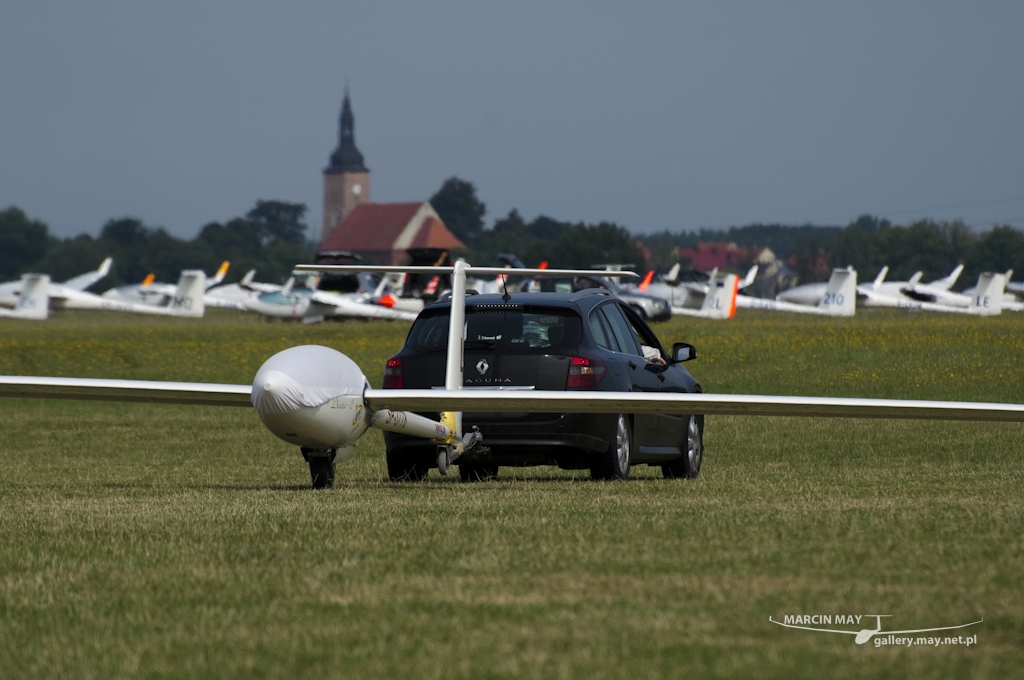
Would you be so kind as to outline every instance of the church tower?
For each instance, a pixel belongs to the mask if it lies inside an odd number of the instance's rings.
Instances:
[[[334,229],[360,204],[370,201],[370,174],[364,163],[363,156],[356,147],[354,141],[354,119],[351,108],[348,92],[346,87],[340,119],[338,146],[330,156],[330,164],[324,171],[324,191],[323,220],[321,234],[321,244],[325,241]]]

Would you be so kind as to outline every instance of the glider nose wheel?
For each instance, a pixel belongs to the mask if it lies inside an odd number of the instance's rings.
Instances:
[[[336,449],[316,449],[301,447],[302,456],[308,461],[313,489],[325,489],[332,488],[335,474],[335,467]]]

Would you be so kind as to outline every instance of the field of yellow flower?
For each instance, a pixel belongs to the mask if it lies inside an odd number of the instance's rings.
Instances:
[[[364,437],[353,460],[339,468],[335,490],[313,492],[299,453],[266,433],[250,409],[4,399],[0,464],[0,677],[397,677],[507,678],[716,677],[757,678],[951,677],[1002,678],[1024,676],[1024,426],[1008,424],[725,417],[707,419],[705,468],[697,480],[664,480],[657,469],[639,468],[628,483],[591,482],[586,475],[545,468],[503,469],[497,481],[469,485],[433,472],[423,484],[389,483],[379,433]],[[1024,402],[1024,316],[983,319],[870,311],[851,319],[820,319],[742,310],[732,321],[676,320],[655,327],[663,342],[689,341],[700,351],[689,367],[706,391]],[[149,319],[113,314],[57,314],[44,324],[0,320],[0,373],[248,383],[263,360],[296,344],[327,344],[353,357],[379,386],[385,359],[400,348],[409,325],[374,322],[300,326],[216,311],[201,320]],[[857,645],[852,636],[782,629],[769,616],[887,614],[887,630],[941,627],[985,620],[968,631],[978,644],[908,647]]]

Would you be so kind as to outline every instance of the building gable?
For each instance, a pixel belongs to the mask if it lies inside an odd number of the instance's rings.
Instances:
[[[361,255],[364,259],[399,264],[407,248],[437,248],[449,250],[466,246],[447,229],[429,202],[418,203],[360,204],[352,212],[320,245],[319,251],[336,250],[345,250]]]

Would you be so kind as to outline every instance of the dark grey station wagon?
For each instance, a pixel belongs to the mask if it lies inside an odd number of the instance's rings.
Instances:
[[[567,293],[517,293],[509,295],[471,295],[466,298],[464,389],[641,391],[646,392],[700,392],[700,386],[680,363],[696,356],[693,346],[678,342],[668,354],[648,326],[629,306],[607,291],[599,289]],[[500,413],[464,413],[463,427],[467,431],[477,425],[483,436],[483,445],[457,459],[461,476],[466,481],[495,477],[501,466],[553,465],[566,469],[589,469],[595,479],[627,479],[632,465],[660,465],[666,477],[697,477],[702,463],[704,417],[699,415]],[[387,361],[383,387],[394,389],[428,389],[443,386],[451,300],[444,298],[420,312],[400,352]],[[422,480],[436,463],[436,447],[422,439],[385,432],[389,476],[395,480]]]

